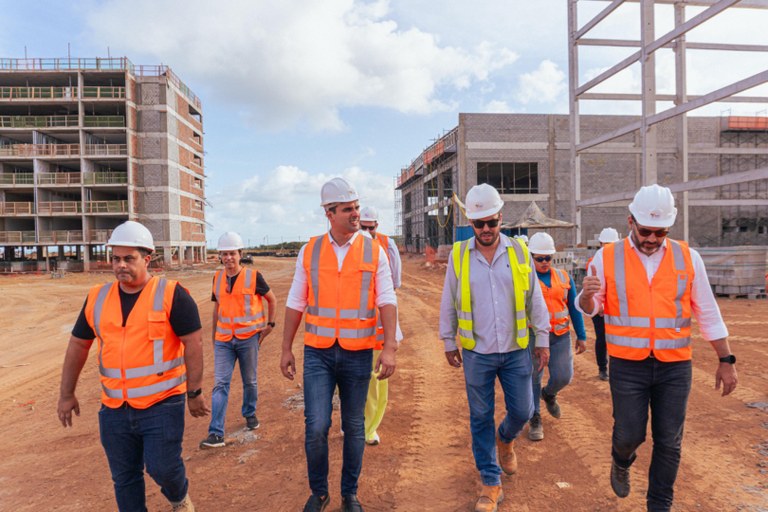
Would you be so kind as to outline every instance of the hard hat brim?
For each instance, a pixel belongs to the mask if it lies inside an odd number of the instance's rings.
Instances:
[[[466,213],[466,217],[470,220],[475,220],[494,215],[502,210],[503,204],[484,210],[478,212]]]

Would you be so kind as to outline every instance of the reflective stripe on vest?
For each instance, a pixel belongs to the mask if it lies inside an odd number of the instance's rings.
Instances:
[[[454,243],[452,254],[454,270],[458,281],[458,292],[455,306],[458,319],[458,334],[462,347],[466,349],[473,349],[476,344],[474,337],[471,292],[469,271],[470,267],[469,248],[469,240]],[[530,277],[531,269],[528,249],[524,244],[515,239],[511,239],[511,245],[506,248],[512,275],[515,303],[515,311],[516,343],[522,348],[526,348],[529,340],[525,303],[530,287]]]
[[[360,234],[350,247],[340,270],[327,234],[311,239],[304,251],[311,250],[308,261],[305,253],[304,266],[309,278],[311,292],[305,312],[305,344],[319,348],[331,346],[337,339],[343,347],[353,350],[372,348],[375,343],[377,314],[375,304],[374,275],[378,266],[378,243],[374,244],[373,240]],[[337,303],[337,307],[331,307],[330,303],[321,304],[322,297],[329,291],[321,293],[321,284],[323,277],[338,288],[338,293],[346,295],[323,299]],[[334,254],[334,263],[337,267],[334,275],[321,275],[321,260],[324,249]],[[349,299],[359,292],[359,299],[353,301]],[[353,269],[351,265],[360,265]]]
[[[217,271],[214,281],[213,289],[218,303],[218,317],[215,330],[216,334],[216,340],[226,342],[235,337],[243,339],[249,338],[266,327],[266,317],[264,311],[262,297],[256,295],[257,270],[244,268],[241,272],[243,276],[242,283],[238,274],[229,293],[223,287],[226,280],[226,270]],[[226,315],[240,315],[238,316],[224,316]]]
[[[641,278],[644,283],[636,283],[632,286],[648,286],[648,300],[652,303],[642,307],[636,307],[635,311],[653,312],[653,316],[631,315],[628,290],[630,286],[627,274],[626,261],[628,257],[637,258],[627,241],[612,244],[612,249],[603,251],[608,264],[612,261],[614,286],[612,290],[607,287],[607,293],[613,291],[618,311],[609,310],[605,312],[606,338],[610,355],[631,359],[645,358],[652,349],[661,361],[676,361],[690,359],[691,337],[691,324],[690,289],[693,278],[693,268],[686,263],[690,258],[687,246],[673,240],[666,240],[667,250],[651,283],[647,285],[647,274],[633,276],[638,282]],[[672,293],[665,297],[659,296],[659,289],[666,285]],[[668,310],[669,316],[663,314],[666,300],[675,310]],[[669,279],[674,279],[676,283],[670,287]]]
[[[105,343],[101,327],[106,302],[115,282],[101,286],[99,290],[93,307],[93,329],[99,341],[99,349],[98,356],[100,373],[102,377],[102,390],[107,397],[118,400],[146,398],[173,389],[186,381],[186,372],[145,386],[130,386],[130,380],[153,376],[161,377],[167,372],[184,365],[184,360],[183,356],[164,361],[164,354],[166,339],[162,337],[145,341],[152,344],[153,364],[135,367],[113,368],[105,367],[102,354]],[[156,282],[152,297],[152,307],[151,311],[161,318],[165,317],[164,302],[168,280],[161,278],[153,278]],[[125,396],[122,388],[108,388],[103,379],[113,379],[120,380],[125,386]],[[152,286],[152,280],[146,285]],[[119,302],[119,290],[116,298]],[[143,404],[147,406],[152,404]]]

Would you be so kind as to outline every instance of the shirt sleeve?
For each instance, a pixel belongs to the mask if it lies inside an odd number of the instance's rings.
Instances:
[[[184,287],[177,283],[174,293],[169,320],[174,333],[178,336],[184,336],[202,328],[201,322],[197,305],[189,293]]]
[[[455,305],[458,283],[453,264],[453,248],[448,258],[440,307],[439,328],[439,337],[444,343],[444,350],[447,352],[457,350],[456,337],[458,325],[458,318]]]
[[[394,289],[391,270],[384,249],[379,246],[379,258],[377,271],[374,280],[374,287],[377,307],[381,307],[385,305],[392,305],[397,306],[397,301]]]
[[[211,301],[213,302],[217,302],[216,296],[214,292],[213,291],[213,287],[215,283],[216,274],[214,272],[214,275],[212,280],[212,284]]]
[[[568,308],[571,321],[578,340],[586,340],[586,334],[583,317],[580,311],[576,307],[576,287],[573,278],[569,276],[570,282],[570,288],[568,292]]]
[[[95,333],[87,321],[85,313],[85,309],[87,302],[87,297],[86,299],[71,333],[71,335],[77,338],[85,340],[92,340],[96,337]]]
[[[691,300],[692,312],[698,324],[702,337],[707,341],[711,341],[726,338],[729,334],[723,319],[710,285],[704,263],[699,253],[691,248],[690,253],[695,275],[692,285]]]
[[[297,258],[295,271],[293,279],[286,302],[286,306],[292,309],[303,313],[308,303],[307,299],[308,295],[308,287],[305,269],[303,266],[303,256],[306,249],[306,243],[300,250]]]
[[[263,296],[267,294],[270,290],[269,286],[265,280],[261,272],[258,272],[257,275],[256,290],[256,294]]]
[[[388,248],[387,250],[389,257],[389,264],[390,264],[394,288],[397,289],[401,287],[402,266],[399,251],[393,239],[389,238]]]
[[[534,331],[536,338],[535,347],[540,348],[549,348],[549,333],[550,329],[549,312],[541,290],[541,286],[534,270],[530,274],[530,287],[531,291],[526,306],[527,314],[530,324]]]

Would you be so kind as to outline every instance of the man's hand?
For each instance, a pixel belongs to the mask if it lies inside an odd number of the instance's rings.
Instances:
[[[725,396],[734,391],[737,385],[737,374],[735,365],[728,363],[720,363],[716,372],[716,380],[715,389],[719,390],[722,383],[722,396]]]
[[[377,380],[383,380],[388,378],[395,372],[396,362],[395,351],[394,349],[385,347],[382,351],[378,359],[374,370],[377,374]]]
[[[264,340],[272,331],[274,327],[267,325],[260,333],[259,339],[258,342],[260,347],[263,342]]]
[[[540,372],[548,365],[550,354],[549,348],[545,347],[535,347],[534,352],[535,357],[538,361],[539,365],[538,363],[537,371]]]
[[[584,340],[578,340],[578,338],[575,342],[574,346],[574,350],[576,355],[583,353],[586,351],[586,341]]]
[[[79,403],[75,395],[65,397],[60,397],[58,403],[57,411],[59,420],[64,427],[72,426],[72,411],[79,417],[80,413]]]
[[[207,407],[203,398],[202,394],[192,399],[188,399],[188,407],[190,414],[194,417],[203,417],[208,415],[210,411]]]
[[[597,276],[597,272],[594,266],[590,266],[591,271],[589,275],[583,278],[582,285],[582,293],[581,298],[585,300],[589,300],[591,302],[593,296],[600,291],[601,286],[601,282],[599,277]]]
[[[445,352],[445,356],[449,365],[456,368],[460,368],[462,365],[462,357],[459,349],[455,349],[457,350],[449,351]]]
[[[283,350],[281,357],[280,367],[283,375],[290,380],[294,380],[294,377],[296,373],[295,358],[291,350]]]

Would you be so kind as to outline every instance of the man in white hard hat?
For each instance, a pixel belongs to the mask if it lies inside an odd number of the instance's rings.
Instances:
[[[602,381],[608,381],[608,362],[605,335],[605,326],[603,314],[599,313],[592,317],[593,326],[595,333],[595,355],[598,368],[598,378]],[[620,238],[617,230],[611,227],[606,227],[600,233],[598,239],[601,248],[610,243],[618,242]],[[587,261],[585,268],[588,275],[590,264],[593,258],[591,256]]]
[[[737,384],[735,361],[727,340],[728,332],[710,287],[703,262],[699,254],[684,242],[669,239],[667,235],[675,220],[677,211],[670,189],[655,184],[640,188],[629,207],[628,225],[630,236],[619,242],[608,244],[597,252],[591,264],[579,298],[580,309],[588,315],[604,313],[607,348],[610,359],[610,383],[613,405],[614,424],[612,446],[611,485],[618,497],[626,497],[630,491],[630,467],[636,458],[636,450],[645,440],[649,407],[652,415],[653,448],[646,499],[648,511],[669,511],[673,501],[673,488],[679,465],[687,402],[692,380],[692,346],[691,319],[695,316],[702,337],[710,342],[719,359],[715,377],[715,389],[722,389],[723,396],[732,392]]]
[[[536,273],[548,310],[550,327],[548,335],[549,341],[549,359],[548,363],[549,377],[547,384],[542,388],[543,370],[532,352],[533,366],[532,385],[533,393],[534,413],[529,423],[529,440],[539,441],[544,438],[543,422],[540,413],[540,400],[544,400],[548,412],[555,418],[561,418],[561,409],[556,395],[571,382],[573,375],[573,355],[583,353],[586,349],[586,334],[582,315],[576,308],[576,287],[574,281],[564,270],[554,268],[552,261],[556,252],[554,240],[548,233],[538,232],[531,236],[528,246],[535,267]],[[570,329],[572,324],[577,337],[572,351]],[[530,335],[536,339],[533,331]]]
[[[372,371],[365,408],[365,434],[366,444],[374,446],[379,444],[381,440],[377,430],[383,419],[388,401],[388,379],[378,379],[376,373]],[[401,261],[399,251],[393,239],[378,232],[378,212],[373,206],[365,206],[360,211],[360,228],[368,233],[385,251],[390,266],[393,284],[396,291],[401,285]],[[376,346],[374,348],[374,365],[383,348],[383,328],[378,322]],[[396,340],[399,344],[403,338],[398,321],[396,328]]]
[[[344,433],[341,482],[342,512],[361,512],[363,508],[357,497],[358,483],[365,445],[364,411],[376,340],[377,309],[383,328],[384,342],[382,351],[373,367],[379,379],[388,379],[395,372],[397,302],[385,251],[370,238],[359,234],[360,220],[358,194],[352,185],[342,178],[334,178],[324,184],[321,190],[321,204],[330,225],[329,232],[310,239],[299,251],[295,274],[286,304],[281,362],[281,371],[286,378],[293,380],[296,372],[292,343],[301,320],[305,315],[304,358],[305,445],[311,494],[304,507],[304,512],[323,511],[330,502],[328,487],[328,432],[330,427],[334,389],[338,386],[341,405],[341,426]]]
[[[235,232],[225,232],[218,240],[218,253],[224,268],[216,272],[213,279],[211,299],[214,303],[211,335],[214,352],[214,369],[215,381],[211,401],[212,414],[207,437],[199,444],[202,449],[225,447],[225,420],[231,381],[235,363],[239,363],[243,387],[243,398],[241,412],[246,422],[246,429],[255,430],[261,425],[256,415],[258,394],[257,377],[259,347],[275,326],[276,298],[261,273],[254,269],[244,269],[240,263],[244,245],[241,236]],[[264,304],[265,299],[269,307],[265,311]]]
[[[150,275],[148,269],[154,245],[149,229],[136,222],[127,221],[114,229],[107,244],[111,249],[111,262],[117,281],[91,288],[72,332],[64,361],[58,406],[58,418],[65,427],[72,426],[72,412],[79,416],[80,406],[75,394],[76,385],[94,339],[98,339],[99,370],[102,389],[102,405],[99,414],[100,435],[112,475],[118,508],[121,512],[146,510],[144,467],[176,511],[195,511],[189,495],[184,463],[181,456],[185,414],[185,397],[192,417],[203,417],[209,412],[202,395],[203,358],[202,353],[201,324],[196,303],[185,289],[175,281]]]
[[[483,184],[472,187],[466,197],[466,215],[473,227],[474,237],[454,244],[446,272],[440,310],[440,337],[443,341],[447,363],[454,368],[464,368],[474,459],[481,478],[482,489],[475,505],[476,512],[496,511],[503,497],[501,472],[511,475],[517,471],[517,461],[513,443],[533,413],[531,382],[532,366],[529,350],[529,323],[537,334],[535,352],[542,367],[547,364],[549,353],[548,342],[549,318],[541,290],[531,269],[529,252],[525,244],[501,234],[503,200],[493,186]],[[506,414],[497,430],[494,417],[495,383],[497,376],[501,385],[506,405]],[[457,332],[463,351],[459,351],[456,341]]]

